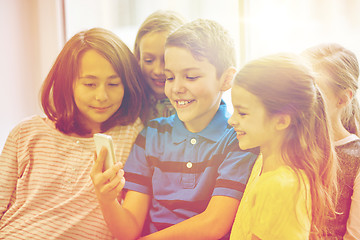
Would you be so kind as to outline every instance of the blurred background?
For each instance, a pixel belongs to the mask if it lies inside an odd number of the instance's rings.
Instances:
[[[61,49],[66,41],[79,31],[95,27],[104,27],[116,33],[128,46],[132,51],[137,30],[144,19],[152,12],[159,9],[177,11],[190,20],[198,18],[208,18],[217,21],[229,30],[236,43],[238,63],[238,69],[249,60],[268,54],[285,51],[300,52],[310,46],[324,42],[336,42],[355,52],[360,59],[360,1],[356,0],[202,0],[0,0],[0,107],[1,111],[0,124],[0,152],[11,129],[20,121],[26,117],[37,114],[43,115],[39,99],[39,91],[42,83]],[[224,99],[232,111],[230,99],[230,91],[224,94]]]

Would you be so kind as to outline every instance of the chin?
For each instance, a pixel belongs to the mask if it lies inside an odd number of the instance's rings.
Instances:
[[[241,144],[239,141],[239,148],[243,150],[247,150],[252,148],[252,147],[246,144]]]

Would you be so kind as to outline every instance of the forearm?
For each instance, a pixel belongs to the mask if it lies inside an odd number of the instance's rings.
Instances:
[[[209,219],[204,217],[200,214],[189,219],[184,221],[165,229],[139,239],[144,240],[165,240],[170,239],[175,240],[179,239],[180,240],[184,240],[189,239],[193,240],[197,239],[198,240],[203,239],[205,240],[218,239],[222,237],[218,232],[215,224],[213,224],[213,221]]]
[[[173,239],[171,240],[182,239],[189,239],[193,240],[198,239],[206,239],[204,240],[213,239],[221,239],[224,235],[230,231],[237,209],[239,202],[238,200],[228,197],[218,196],[212,198],[207,209],[204,212],[172,226],[147,236],[140,239],[143,240],[150,240],[154,239],[159,240]]]
[[[133,214],[127,209],[120,205],[120,204],[116,199],[112,202],[107,204],[100,204],[103,216],[110,230],[115,237],[120,240],[121,239],[127,240],[128,239],[136,239],[139,237],[142,230],[142,226],[140,226]]]

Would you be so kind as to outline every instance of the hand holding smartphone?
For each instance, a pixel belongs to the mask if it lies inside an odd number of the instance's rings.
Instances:
[[[110,168],[115,164],[115,154],[113,144],[112,137],[108,135],[99,133],[97,133],[93,135],[93,138],[95,143],[97,156],[99,156],[101,150],[103,146],[107,148],[107,154],[103,167],[103,171],[105,171]]]

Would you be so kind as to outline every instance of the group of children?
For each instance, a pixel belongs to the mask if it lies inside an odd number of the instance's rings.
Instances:
[[[357,58],[352,52],[337,44],[320,45],[306,50],[300,55],[283,53],[266,56],[248,63],[237,72],[235,58],[234,43],[226,30],[215,21],[200,19],[188,22],[176,13],[169,11],[157,11],[149,16],[140,27],[135,42],[134,53],[114,34],[104,29],[96,28],[78,33],[65,44],[43,84],[41,100],[46,117],[35,116],[24,120],[11,131],[0,157],[0,239],[270,239],[360,239],[360,146],[359,131],[360,109],[356,95],[358,87],[359,69]],[[97,157],[92,135],[100,132],[112,136],[118,164],[104,171],[103,164],[107,152],[104,148]],[[222,93],[231,89],[234,113],[230,116],[222,99]]]

